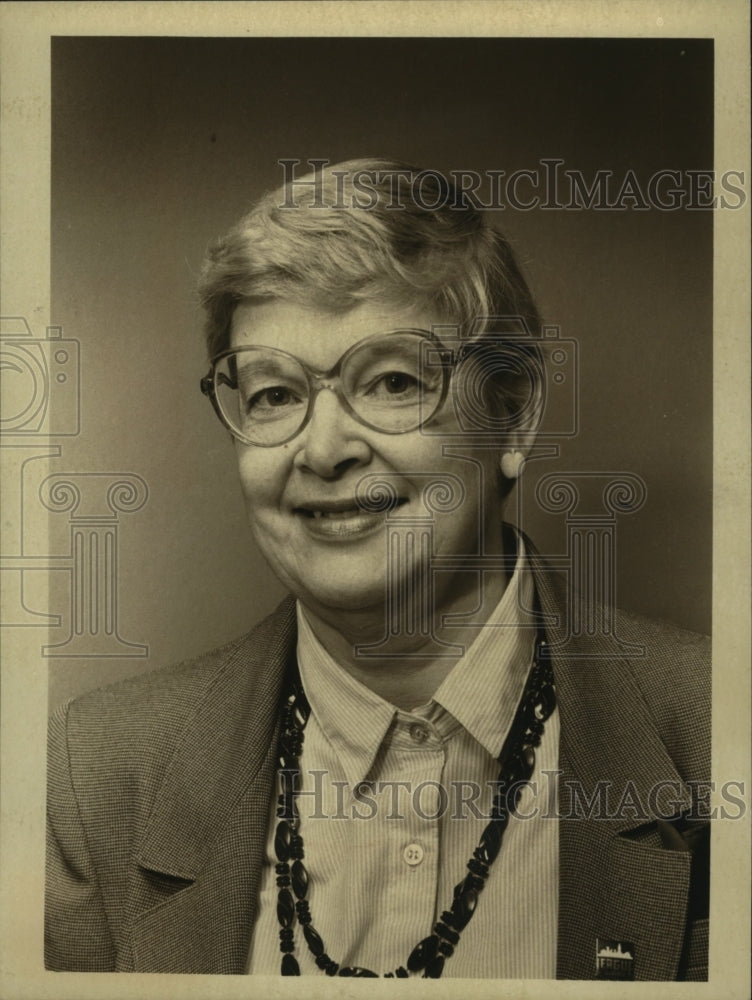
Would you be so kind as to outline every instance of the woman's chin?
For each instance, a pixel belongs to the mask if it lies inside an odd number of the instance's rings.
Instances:
[[[322,616],[327,612],[377,613],[383,620],[384,600],[385,591],[383,583],[373,588],[361,587],[349,587],[340,585],[334,586],[318,586],[303,590],[297,595],[303,604]]]

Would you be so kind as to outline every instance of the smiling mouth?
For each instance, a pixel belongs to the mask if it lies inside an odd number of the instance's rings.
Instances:
[[[348,508],[340,511],[325,511],[317,509],[309,511],[304,509],[302,512],[305,516],[311,517],[316,520],[324,519],[331,520],[344,520],[363,515],[378,513],[371,511],[364,511],[359,508]]]
[[[308,506],[294,507],[293,513],[301,517],[309,528],[315,532],[329,536],[338,536],[359,534],[372,528],[381,522],[387,512],[382,506],[370,508],[361,505],[352,499],[340,501],[334,501]],[[407,498],[401,498],[390,510],[407,503]]]

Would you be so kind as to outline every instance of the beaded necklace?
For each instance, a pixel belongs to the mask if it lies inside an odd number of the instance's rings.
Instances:
[[[466,867],[468,872],[455,887],[453,901],[449,909],[442,912],[430,935],[419,942],[409,954],[405,965],[384,974],[385,978],[407,978],[412,973],[422,973],[422,978],[439,978],[460,940],[460,935],[471,919],[492,865],[499,853],[510,816],[515,812],[521,795],[535,768],[535,748],[539,746],[545,724],[556,704],[554,680],[545,640],[539,638],[533,663],[514,719],[498,759],[500,769],[491,810],[491,817]],[[281,975],[300,976],[300,968],[295,955],[294,926],[296,919],[317,966],[329,976],[352,977],[379,977],[379,973],[359,966],[341,966],[328,955],[323,940],[313,925],[307,895],[309,876],[304,863],[304,844],[299,832],[300,820],[296,799],[304,732],[310,713],[310,708],[296,667],[291,677],[282,710],[279,744],[279,772],[282,790],[278,799],[275,844],[278,895],[277,914],[280,927]]]

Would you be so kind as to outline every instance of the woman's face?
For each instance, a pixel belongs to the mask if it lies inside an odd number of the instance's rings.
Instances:
[[[324,388],[317,394],[309,423],[292,440],[269,448],[236,442],[239,474],[253,537],[279,579],[315,613],[383,608],[387,578],[392,586],[412,573],[429,571],[431,556],[501,553],[501,518],[497,446],[478,447],[461,438],[450,396],[429,427],[392,435],[368,428],[348,414],[335,393]],[[231,326],[231,346],[256,345],[284,350],[317,371],[329,371],[348,348],[370,335],[408,327],[430,330],[437,317],[365,303],[342,315],[278,300],[241,306],[236,309]],[[389,479],[401,503],[388,517],[393,527],[409,533],[412,525],[433,525],[433,550],[387,556],[387,514],[362,511],[356,501],[359,482],[375,473]],[[426,489],[449,475],[464,486],[464,499],[449,513],[434,513],[423,502]],[[441,578],[448,587],[449,573],[435,576],[435,589],[441,603]]]

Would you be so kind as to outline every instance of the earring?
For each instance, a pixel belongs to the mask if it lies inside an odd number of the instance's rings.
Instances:
[[[519,451],[505,452],[501,458],[500,464],[501,470],[504,476],[509,479],[516,479],[520,477],[523,471],[525,462],[523,453]]]

